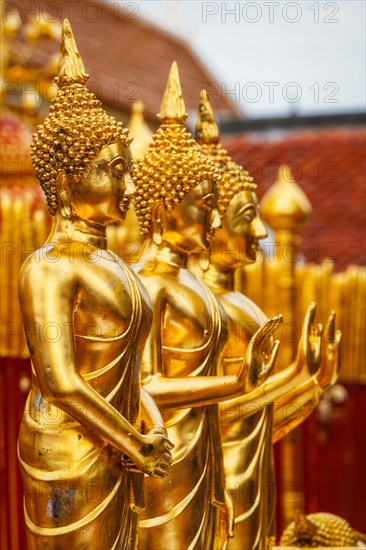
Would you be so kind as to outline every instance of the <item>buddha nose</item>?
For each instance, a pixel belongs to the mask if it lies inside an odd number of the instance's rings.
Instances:
[[[253,221],[252,224],[256,238],[259,239],[263,239],[267,237],[268,235],[267,231],[262,220],[258,214]]]
[[[131,196],[136,194],[136,188],[132,179],[129,173],[126,173],[125,176],[124,180],[125,184],[125,195],[127,196]]]

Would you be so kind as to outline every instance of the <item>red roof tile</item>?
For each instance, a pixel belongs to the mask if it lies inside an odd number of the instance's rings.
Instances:
[[[132,102],[140,99],[144,102],[146,119],[156,122],[155,116],[158,111],[171,65],[174,60],[178,62],[185,101],[187,109],[196,111],[200,92],[204,84],[216,81],[184,41],[142,20],[138,12],[132,16],[131,8],[126,14],[122,8],[117,11],[116,4],[100,1],[90,2],[83,0],[76,2],[66,2],[59,0],[44,3],[31,0],[16,0],[7,3],[9,12],[13,12],[17,5],[23,21],[32,21],[41,15],[40,10],[45,7],[47,21],[61,21],[65,17],[70,19],[78,47],[88,74],[90,74],[89,86],[104,103],[118,110],[130,112]],[[29,62],[32,66],[42,67],[46,65],[50,52],[58,52],[58,45],[44,41],[39,46]],[[212,104],[216,113],[225,117],[234,117],[240,114],[235,103],[229,100],[222,102],[220,97],[212,96]],[[93,10],[86,7],[93,3]],[[139,3],[130,2],[131,6]],[[95,24],[90,20],[95,17]]]

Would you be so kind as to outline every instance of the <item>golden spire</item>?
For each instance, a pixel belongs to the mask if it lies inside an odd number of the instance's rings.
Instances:
[[[171,67],[166,87],[160,108],[160,113],[156,116],[161,123],[165,123],[169,121],[174,121],[183,123],[187,117],[182,92],[179,75],[177,63],[174,61]]]
[[[212,108],[210,103],[208,99],[208,95],[206,90],[202,88],[200,96],[200,101],[195,132],[195,138],[197,142],[201,145],[204,143],[209,144],[215,144],[219,143],[219,130],[215,120]]]
[[[195,136],[199,144],[201,152],[217,163],[220,169],[221,176],[218,208],[220,216],[223,217],[227,207],[235,195],[242,191],[255,191],[256,185],[253,179],[243,167],[233,161],[226,150],[222,147],[219,141],[220,137],[218,127],[216,123],[211,105],[206,90],[201,90],[200,102],[197,120]]]
[[[131,145],[131,149],[134,161],[143,157],[146,152],[151,141],[153,133],[143,117],[143,103],[139,100],[132,104],[130,121],[129,122],[129,131],[133,141]]]
[[[308,218],[312,210],[311,204],[303,191],[297,184],[292,175],[289,165],[281,165],[279,169],[277,180],[264,195],[261,202],[261,212],[265,220],[270,224],[273,229],[284,230],[297,230]]]
[[[67,18],[63,20],[62,36],[58,72],[58,76],[56,80],[58,87],[61,88],[67,85],[76,84],[85,84],[89,77],[85,72],[84,65],[77,48],[70,24]]]

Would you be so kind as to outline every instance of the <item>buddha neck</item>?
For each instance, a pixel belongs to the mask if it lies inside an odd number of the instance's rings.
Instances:
[[[75,217],[65,218],[58,212],[56,212],[50,234],[46,242],[48,243],[65,241],[70,242],[81,242],[95,247],[101,249],[107,249],[106,228],[101,225]]]
[[[141,251],[139,256],[138,263],[141,264],[145,265],[155,261],[157,252],[158,251],[158,247],[151,237],[152,236],[147,236],[149,237],[146,237],[142,244]]]
[[[234,280],[235,268],[211,262],[207,270],[203,272],[203,278],[208,285],[212,290],[225,290],[234,291]]]
[[[180,269],[184,269],[187,267],[188,255],[186,252],[170,243],[164,240],[159,247],[156,256],[156,260],[159,264],[163,263],[176,268]]]

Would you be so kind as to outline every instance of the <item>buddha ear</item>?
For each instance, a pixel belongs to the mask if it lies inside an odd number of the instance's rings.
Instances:
[[[70,197],[69,196],[69,190],[67,182],[67,177],[64,171],[60,171],[57,176],[55,184],[56,188],[57,197],[60,208],[61,216],[68,219],[72,216]]]
[[[162,242],[162,236],[164,232],[165,228],[165,208],[162,200],[158,200],[154,205],[151,212],[152,226],[152,237],[155,244],[159,246]]]

